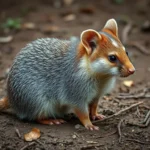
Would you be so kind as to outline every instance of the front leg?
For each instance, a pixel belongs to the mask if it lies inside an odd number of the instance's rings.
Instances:
[[[99,127],[98,126],[94,126],[90,120],[89,116],[89,112],[88,111],[86,112],[87,111],[84,112],[77,108],[75,108],[74,111],[75,115],[78,117],[81,122],[87,129],[92,130],[99,130]]]
[[[99,115],[97,111],[98,105],[98,101],[99,103],[98,99],[95,99],[90,103],[89,108],[90,112],[90,116],[92,119],[93,120],[100,120],[104,118],[105,118],[105,116],[100,114]]]

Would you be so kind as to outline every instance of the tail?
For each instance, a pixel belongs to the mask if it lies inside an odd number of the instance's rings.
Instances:
[[[3,110],[8,109],[10,107],[8,99],[8,97],[2,97],[4,98],[0,99],[0,111]]]

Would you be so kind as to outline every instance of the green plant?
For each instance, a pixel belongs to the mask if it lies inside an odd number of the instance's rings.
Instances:
[[[122,4],[124,1],[125,0],[112,0],[117,4]]]
[[[14,29],[20,29],[21,27],[21,19],[19,18],[9,18],[6,20],[7,21],[3,23],[2,26],[3,28]]]

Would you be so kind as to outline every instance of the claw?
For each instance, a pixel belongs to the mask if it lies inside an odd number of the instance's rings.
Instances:
[[[97,115],[93,115],[92,118],[91,116],[92,120],[101,120],[105,118],[105,116],[100,114],[95,114]]]
[[[39,123],[47,125],[52,125],[56,124],[57,125],[65,123],[67,121],[65,121],[61,119],[48,119],[46,120],[38,120]]]
[[[95,126],[91,124],[92,125],[86,125],[85,127],[89,130],[93,131],[94,130],[99,130],[99,127],[97,126]]]

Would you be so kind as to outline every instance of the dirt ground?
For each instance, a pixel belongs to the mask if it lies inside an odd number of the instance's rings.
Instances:
[[[100,100],[99,108],[99,112],[107,116],[113,115],[113,114],[138,102],[143,101],[143,104],[127,111],[121,115],[96,123],[100,129],[99,131],[89,131],[83,128],[78,119],[74,118],[67,118],[67,123],[60,125],[47,126],[29,122],[24,122],[18,119],[15,115],[8,112],[0,112],[0,150],[61,150],[65,149],[70,150],[95,150],[150,150],[150,127],[147,120],[147,126],[145,126],[141,123],[150,110],[150,53],[150,0],[139,0],[133,1],[129,0],[123,1],[104,0],[98,1],[74,0],[71,4],[67,4],[67,0],[63,2],[58,0],[54,1],[46,0],[29,1],[17,0],[13,1],[9,0],[2,1],[0,8],[0,22],[3,23],[9,18],[21,18],[21,28],[18,30],[13,29],[9,30],[5,28],[0,28],[0,36],[5,37],[11,35],[13,38],[12,42],[0,43],[0,97],[5,96],[6,77],[9,69],[16,54],[29,42],[38,38],[45,37],[54,37],[67,39],[73,36],[79,36],[82,31],[89,28],[100,30],[109,18],[114,18],[117,20],[119,28],[119,35],[124,42],[130,57],[137,70],[135,74],[130,77],[122,79],[118,78],[116,87],[111,94]],[[41,130],[41,136],[38,140],[31,142],[24,141],[24,134],[29,132],[35,127]],[[132,80],[135,84],[129,88],[123,85],[123,80]],[[121,129],[121,139],[119,142],[119,134],[118,129]],[[15,130],[19,130],[21,136],[19,137]],[[135,42],[136,46],[131,46],[130,42]],[[122,98],[118,97],[122,92]],[[131,95],[131,99],[127,97]]]

